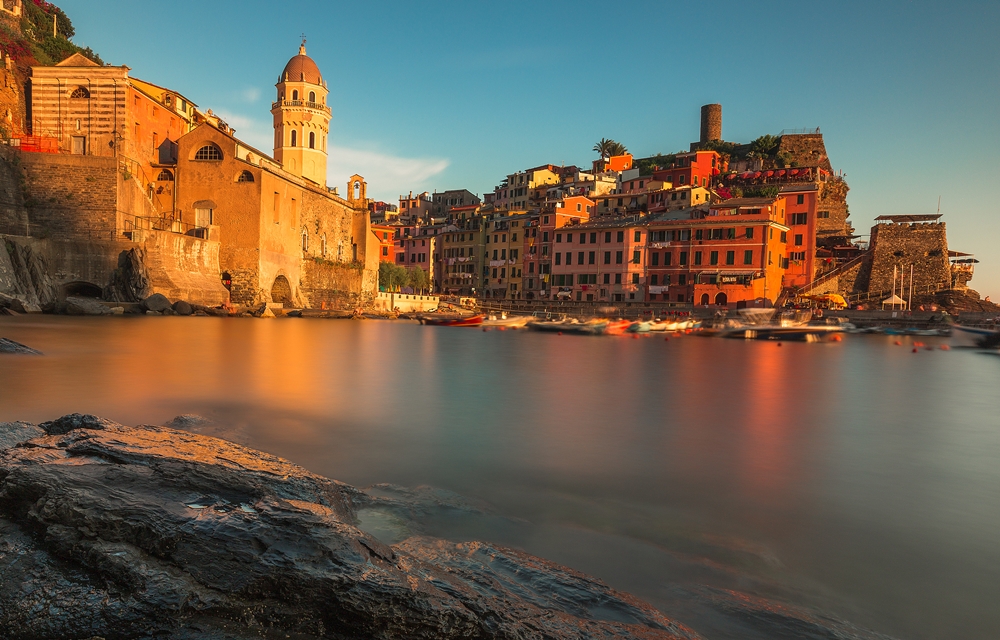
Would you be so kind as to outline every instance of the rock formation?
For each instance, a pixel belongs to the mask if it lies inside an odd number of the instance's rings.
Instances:
[[[695,638],[694,634],[643,603],[580,573],[508,548],[477,542],[458,544],[436,539],[412,538],[390,547],[355,526],[357,510],[378,501],[359,489],[312,474],[284,460],[225,441],[163,427],[128,427],[90,416],[72,415],[36,427],[21,423],[0,424],[0,501],[0,636],[13,640],[52,638],[263,638]]]

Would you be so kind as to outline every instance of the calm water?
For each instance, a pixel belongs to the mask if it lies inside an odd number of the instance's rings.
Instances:
[[[453,538],[488,538],[573,566],[645,599],[709,638],[1000,638],[1000,420],[997,406],[1000,358],[971,352],[913,352],[885,337],[850,336],[841,344],[772,344],[694,338],[637,340],[425,327],[391,322],[169,318],[0,318],[0,335],[43,350],[45,358],[0,357],[0,420],[40,421],[71,412],[89,412],[130,424],[158,424],[182,413],[198,413],[214,420],[208,431],[285,457],[319,473],[361,486],[384,482],[406,486],[431,485],[492,505],[492,515],[428,516],[424,531]]]

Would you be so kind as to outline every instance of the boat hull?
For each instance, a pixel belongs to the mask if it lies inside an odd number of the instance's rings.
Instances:
[[[473,316],[464,318],[430,318],[424,317],[420,319],[421,323],[430,326],[465,327],[478,327],[483,325],[484,320],[484,316]]]
[[[951,335],[950,346],[962,348],[995,348],[1000,347],[1000,331],[957,325],[951,326]]]

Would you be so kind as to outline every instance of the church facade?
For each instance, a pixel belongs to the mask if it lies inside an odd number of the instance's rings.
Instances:
[[[183,234],[203,243],[218,243],[218,276],[233,304],[254,305],[274,303],[289,307],[360,304],[376,293],[380,240],[371,232],[364,178],[352,175],[343,197],[326,183],[327,153],[331,110],[327,102],[328,88],[315,62],[307,56],[304,44],[279,75],[272,111],[274,122],[274,148],[270,155],[236,138],[235,131],[211,112],[204,113],[178,93],[129,77],[127,67],[98,67],[86,59],[70,58],[59,66],[33,68],[31,111],[35,139],[52,139],[60,154],[78,155],[85,166],[87,157],[117,158],[124,186],[145,197],[126,196],[120,185],[114,234],[122,241],[135,241],[146,232]]]

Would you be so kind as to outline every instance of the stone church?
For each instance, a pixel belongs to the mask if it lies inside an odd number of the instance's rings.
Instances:
[[[128,67],[99,66],[78,54],[53,67],[34,67],[29,81],[28,118],[32,135],[23,139],[18,163],[27,184],[26,206],[0,215],[0,233],[45,239],[35,250],[47,254],[61,280],[74,279],[102,287],[103,271],[114,271],[120,252],[138,248],[149,265],[151,291],[199,302],[256,305],[268,302],[297,307],[361,305],[376,293],[379,241],[370,228],[365,181],[359,176],[350,177],[344,197],[327,185],[327,148],[332,111],[327,103],[328,85],[303,44],[278,76],[273,104],[274,148],[270,155],[238,139],[235,131],[209,109],[206,113],[180,93],[130,76]],[[70,249],[84,259],[67,261],[62,254]],[[54,242],[72,243],[63,247],[48,247]]]

